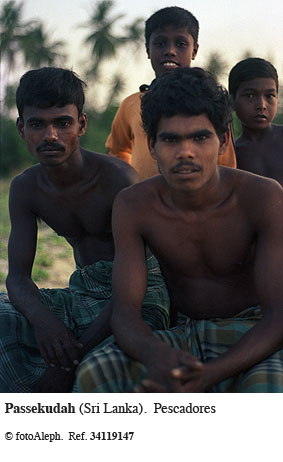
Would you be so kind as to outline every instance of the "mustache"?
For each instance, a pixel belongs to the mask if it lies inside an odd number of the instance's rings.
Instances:
[[[65,147],[58,143],[54,142],[55,143],[41,143],[36,149],[37,152],[45,151],[47,148],[47,150],[49,149],[65,151]]]
[[[183,167],[188,167],[195,170],[200,170],[201,168],[200,166],[194,163],[186,161],[181,161],[179,162],[171,168],[171,172],[175,173],[174,172],[179,170]]]

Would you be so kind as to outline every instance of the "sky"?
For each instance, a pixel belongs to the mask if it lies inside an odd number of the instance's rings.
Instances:
[[[147,18],[154,12],[163,7],[176,5],[188,9],[196,16],[200,23],[199,52],[194,64],[203,67],[211,51],[219,52],[228,65],[228,70],[242,58],[247,49],[252,55],[271,60],[276,67],[283,83],[283,0],[273,0],[270,4],[265,0],[161,0],[114,0],[113,14],[125,14],[124,18],[118,22],[119,26],[131,22],[138,17]],[[66,51],[69,58],[65,63],[66,67],[70,67],[80,75],[88,55],[82,43],[89,31],[81,25],[87,22],[95,0],[24,0],[24,19],[29,20],[37,18],[43,21],[53,40],[64,40],[67,44]],[[123,70],[126,77],[126,85],[121,97],[136,91],[142,83],[149,83],[154,76],[143,46],[134,56],[125,50],[117,57],[116,61],[105,68],[105,83],[113,70]],[[226,85],[227,77],[221,82]],[[0,0],[0,7],[5,1]]]

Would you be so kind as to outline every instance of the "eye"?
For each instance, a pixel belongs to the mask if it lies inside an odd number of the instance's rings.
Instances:
[[[34,129],[41,128],[42,128],[43,124],[41,121],[34,121],[32,122],[31,122],[27,125],[30,127]]]
[[[181,48],[189,46],[187,45],[189,44],[185,41],[181,40],[178,40],[176,44],[178,48]]]
[[[249,99],[251,99],[255,97],[255,94],[250,92],[248,94],[247,92],[244,96]]]
[[[174,142],[174,138],[164,138],[163,141],[165,143],[170,143]]]
[[[169,136],[165,137],[161,140],[165,143],[173,143],[178,141],[178,138],[173,136]]]
[[[208,135],[206,134],[202,134],[194,136],[194,141],[206,141],[204,140],[208,139]]]
[[[60,120],[57,122],[57,126],[60,128],[66,128],[70,126],[71,124],[72,123],[68,120]]]
[[[157,40],[153,42],[153,44],[156,48],[160,48],[160,47],[164,46],[164,41],[162,40]]]
[[[277,95],[272,94],[268,94],[267,93],[266,98],[271,100],[277,97],[275,96]]]

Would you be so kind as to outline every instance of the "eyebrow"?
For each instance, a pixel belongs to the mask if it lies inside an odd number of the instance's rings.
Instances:
[[[176,138],[181,140],[182,139],[188,139],[193,138],[199,136],[210,135],[214,133],[211,130],[207,129],[199,129],[201,130],[196,130],[190,133],[184,134],[186,135],[181,135],[175,132],[165,131],[162,132],[158,134],[158,138],[162,139],[169,138]]]
[[[249,87],[245,88],[241,91],[253,91],[255,92],[260,91],[254,87]],[[274,87],[272,88],[263,90],[266,92],[273,92],[277,93],[277,91],[276,87]]]
[[[67,115],[60,115],[62,116],[54,117],[52,120],[54,121],[67,120],[71,121],[75,119],[71,116]],[[47,120],[43,117],[37,116],[30,116],[32,117],[28,118],[26,122],[29,123],[40,121],[43,121]]]
[[[167,40],[168,36],[165,32],[160,31],[162,32],[158,33],[156,34],[158,35],[154,36],[153,40],[155,40],[156,38],[160,39],[158,38],[166,38]],[[180,33],[181,34],[177,34],[174,38],[181,39],[188,39],[188,36],[186,34]],[[189,33],[188,35],[190,35]]]

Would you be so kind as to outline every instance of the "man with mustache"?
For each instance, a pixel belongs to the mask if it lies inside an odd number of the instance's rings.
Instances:
[[[10,205],[11,231],[8,248],[9,272],[7,279],[8,295],[1,295],[0,312],[0,392],[29,392],[34,390],[43,392],[68,391],[72,388],[77,365],[86,352],[110,334],[111,296],[111,277],[114,248],[111,226],[111,216],[113,200],[119,191],[137,181],[137,175],[133,168],[119,160],[83,149],[79,145],[79,139],[86,131],[86,115],[83,111],[84,98],[83,83],[72,71],[58,68],[43,68],[27,72],[21,79],[16,98],[19,115],[17,128],[29,151],[39,162],[14,178],[10,191]],[[58,234],[64,237],[72,247],[77,269],[72,275],[67,289],[38,289],[31,277],[37,242],[38,220],[42,220]],[[145,301],[145,320],[154,327],[166,322],[168,311],[167,294],[156,259],[149,257],[149,277],[155,294],[149,293]],[[156,318],[154,308],[159,302],[159,289],[161,294],[160,305]]]
[[[115,257],[113,271],[113,304],[112,327],[116,343],[95,350],[81,363],[78,373],[80,389],[87,392],[129,392],[133,391],[162,392],[283,392],[283,284],[283,190],[276,181],[246,172],[217,165],[218,156],[224,153],[228,142],[228,130],[231,114],[228,92],[216,83],[210,73],[198,68],[182,68],[161,76],[142,99],[142,119],[151,155],[158,163],[161,174],[120,192],[115,199],[112,221],[115,244]],[[147,279],[145,251],[147,245],[158,260],[168,288],[175,325],[166,330],[153,331],[142,321],[141,310]]]

